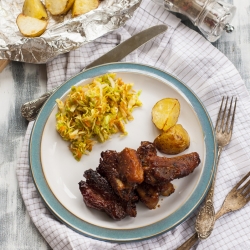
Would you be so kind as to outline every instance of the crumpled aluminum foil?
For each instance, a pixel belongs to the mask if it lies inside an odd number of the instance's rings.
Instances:
[[[120,27],[130,18],[131,18],[134,12],[139,6],[142,0],[106,0],[102,1],[97,9],[83,15],[71,19],[71,10],[67,15],[58,17],[52,16],[49,17],[49,23],[45,32],[40,37],[30,38],[22,36],[16,24],[16,19],[19,13],[21,13],[24,0],[0,0],[0,59],[9,59],[14,61],[18,61],[30,63],[45,63],[51,60],[60,54],[68,52],[77,48],[86,43],[90,42],[103,35]]]

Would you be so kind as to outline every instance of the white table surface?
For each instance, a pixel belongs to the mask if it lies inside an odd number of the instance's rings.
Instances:
[[[21,115],[20,108],[23,103],[41,95],[45,92],[46,86],[46,69],[45,65],[35,65],[17,62],[11,62],[0,74],[0,105],[1,109],[0,116],[0,249],[18,249],[23,250],[34,249],[38,250],[51,249],[33,224],[28,215],[19,190],[16,175],[16,165],[27,126],[27,121]],[[244,0],[239,1],[233,0],[224,0],[238,7],[235,17],[232,23],[235,28],[234,32],[230,34],[224,33],[222,37],[216,42],[212,44],[229,58],[238,70],[248,89],[250,92],[250,0]],[[194,29],[198,30],[188,21],[184,21],[185,24]]]

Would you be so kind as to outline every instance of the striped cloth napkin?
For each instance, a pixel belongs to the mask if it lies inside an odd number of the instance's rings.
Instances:
[[[82,70],[85,66],[111,49],[124,40],[144,29],[157,24],[165,23],[170,27],[165,34],[159,36],[126,57],[123,61],[148,64],[164,70],[184,82],[194,91],[204,104],[208,111],[214,123],[216,119],[219,104],[223,95],[234,96],[238,98],[237,110],[233,136],[231,141],[227,148],[222,154],[218,171],[215,192],[215,211],[219,209],[227,193],[249,170],[250,162],[250,117],[250,101],[249,94],[239,74],[232,63],[219,51],[200,35],[182,24],[179,19],[161,7],[156,5],[151,0],[143,0],[140,7],[136,10],[133,17],[127,22],[125,26],[90,43],[76,50],[58,57],[47,64],[48,80],[48,90],[59,85]],[[82,249],[90,250],[103,249],[135,249],[140,250],[145,249],[175,249],[191,236],[195,231],[194,227],[197,211],[187,220],[172,230],[153,238],[136,242],[130,242],[122,244],[106,242],[88,238],[73,231],[63,224],[56,220],[46,207],[34,185],[29,167],[28,152],[28,145],[33,122],[31,122],[27,130],[17,168],[17,175],[22,196],[30,216],[39,231],[53,249]],[[192,249],[250,249],[250,204],[236,212],[226,215],[216,222],[215,229],[209,238],[195,245]]]

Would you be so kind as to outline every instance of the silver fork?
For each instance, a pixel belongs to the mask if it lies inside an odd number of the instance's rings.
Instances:
[[[214,189],[215,185],[216,177],[220,156],[224,147],[229,144],[230,140],[231,140],[234,122],[236,108],[237,98],[235,99],[235,103],[233,112],[231,115],[232,108],[233,98],[231,98],[230,106],[227,112],[228,100],[228,96],[226,99],[226,103],[223,111],[223,106],[225,98],[223,97],[218,115],[215,128],[215,132],[218,150],[217,153],[218,153],[215,171],[212,184],[206,198],[204,206],[200,210],[196,220],[196,224],[195,228],[199,238],[202,239],[206,239],[212,232],[215,221],[215,214],[213,202]],[[230,120],[231,117],[231,122]]]
[[[221,103],[217,119],[216,121],[215,132],[217,144],[217,160],[215,168],[215,172],[213,178],[212,183],[205,200],[205,204],[201,208],[199,212],[196,220],[196,224],[195,228],[197,233],[195,234],[197,238],[204,239],[208,237],[212,232],[215,221],[215,213],[214,209],[213,200],[214,190],[216,177],[220,156],[224,147],[229,144],[232,136],[233,127],[236,109],[237,98],[235,99],[235,103],[233,113],[231,117],[233,98],[231,98],[230,106],[227,112],[228,101],[229,97],[226,97],[226,103],[223,109],[223,106],[225,98],[223,96]],[[188,249],[193,245],[189,245],[189,248],[185,247],[184,248],[180,247],[177,249]],[[230,123],[230,118],[232,119]]]
[[[215,216],[215,220],[219,219],[222,216],[227,213],[235,211],[240,209],[246,205],[250,200],[250,180],[248,180],[242,187],[241,185],[249,178],[250,174],[250,172],[247,173],[236,185],[228,194],[225,199],[219,211],[217,212]],[[180,246],[177,250],[185,250],[189,249],[199,240],[197,232],[193,236],[188,239],[185,243]]]

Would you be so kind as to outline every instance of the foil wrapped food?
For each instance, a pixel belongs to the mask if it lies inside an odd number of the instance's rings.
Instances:
[[[45,63],[51,60],[60,54],[68,52],[77,48],[84,44],[92,41],[99,37],[120,27],[129,19],[133,16],[134,11],[139,7],[141,0],[105,0],[101,2],[98,8],[83,15],[73,18],[72,19],[70,11],[66,16],[50,16],[49,23],[45,32],[39,37],[31,38],[25,37],[20,33],[16,23],[16,19],[19,13],[21,13],[24,0],[19,0],[15,1],[11,0],[0,0],[0,59],[7,59],[30,63]]]

